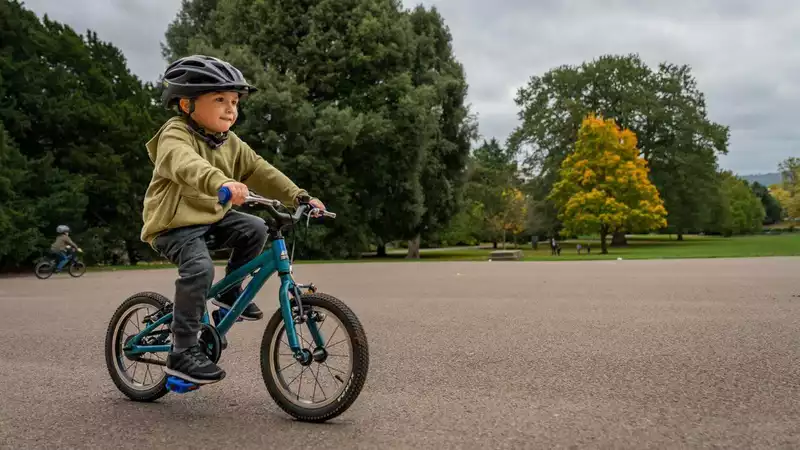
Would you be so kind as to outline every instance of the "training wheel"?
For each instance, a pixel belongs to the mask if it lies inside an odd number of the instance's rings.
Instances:
[[[199,385],[192,383],[174,376],[169,376],[166,382],[166,386],[169,391],[180,394],[199,389]]]

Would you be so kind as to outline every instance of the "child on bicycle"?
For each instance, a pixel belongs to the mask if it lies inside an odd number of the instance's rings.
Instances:
[[[324,211],[324,205],[294,184],[288,177],[266,161],[229,129],[237,120],[239,100],[258,90],[247,82],[240,71],[229,63],[209,56],[194,55],[179,59],[168,66],[163,79],[162,102],[166,108],[178,107],[178,115],[167,120],[146,145],[154,170],[144,201],[142,239],[178,267],[172,324],[172,348],[167,359],[165,373],[199,384],[214,383],[224,378],[225,372],[208,358],[198,345],[198,335],[208,293],[214,279],[214,268],[205,237],[212,234],[215,238],[214,248],[232,249],[226,268],[226,274],[242,266],[261,252],[267,238],[267,227],[264,219],[230,209],[230,204],[241,205],[251,188],[260,194],[296,206],[303,202]],[[218,306],[230,309],[242,291],[240,286],[226,292],[212,301]],[[252,302],[240,316],[246,320],[260,320],[264,313]],[[229,188],[232,197],[229,204],[220,205],[217,195],[222,186]]]
[[[61,270],[63,266],[69,259],[68,251],[81,251],[80,247],[69,237],[70,229],[67,225],[59,225],[57,228],[57,236],[55,240],[51,245],[50,250],[57,258],[57,265],[56,270]]]

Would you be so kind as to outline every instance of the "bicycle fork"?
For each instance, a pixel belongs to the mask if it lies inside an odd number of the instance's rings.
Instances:
[[[302,288],[311,293],[316,292],[316,288],[313,284],[301,285],[296,284],[290,279],[282,283],[280,295],[281,311],[289,345],[295,359],[303,365],[310,364],[311,360],[322,358],[324,353],[325,340],[317,324],[324,319],[324,314],[314,311],[308,311],[302,304]],[[294,325],[306,323],[312,337],[314,348],[310,350],[304,348]],[[293,303],[289,297],[294,299]]]

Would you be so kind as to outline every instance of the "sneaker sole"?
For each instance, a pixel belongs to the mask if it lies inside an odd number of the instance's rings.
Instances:
[[[220,381],[224,379],[226,374],[227,373],[223,372],[219,379],[211,380],[203,380],[192,377],[184,373],[169,368],[165,368],[164,372],[168,375],[174,376],[183,380],[199,385],[203,385],[212,384]]]
[[[263,319],[263,314],[261,317],[255,318],[242,315],[238,317],[246,321],[257,321]],[[219,302],[215,299],[216,300],[212,300],[212,304],[213,304],[218,307],[223,308],[230,310],[230,307]]]

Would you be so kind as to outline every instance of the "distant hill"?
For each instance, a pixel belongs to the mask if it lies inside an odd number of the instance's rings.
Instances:
[[[773,184],[779,183],[782,181],[780,173],[774,172],[776,173],[772,173],[749,175],[738,175],[743,179],[749,182],[757,182],[767,187]]]

